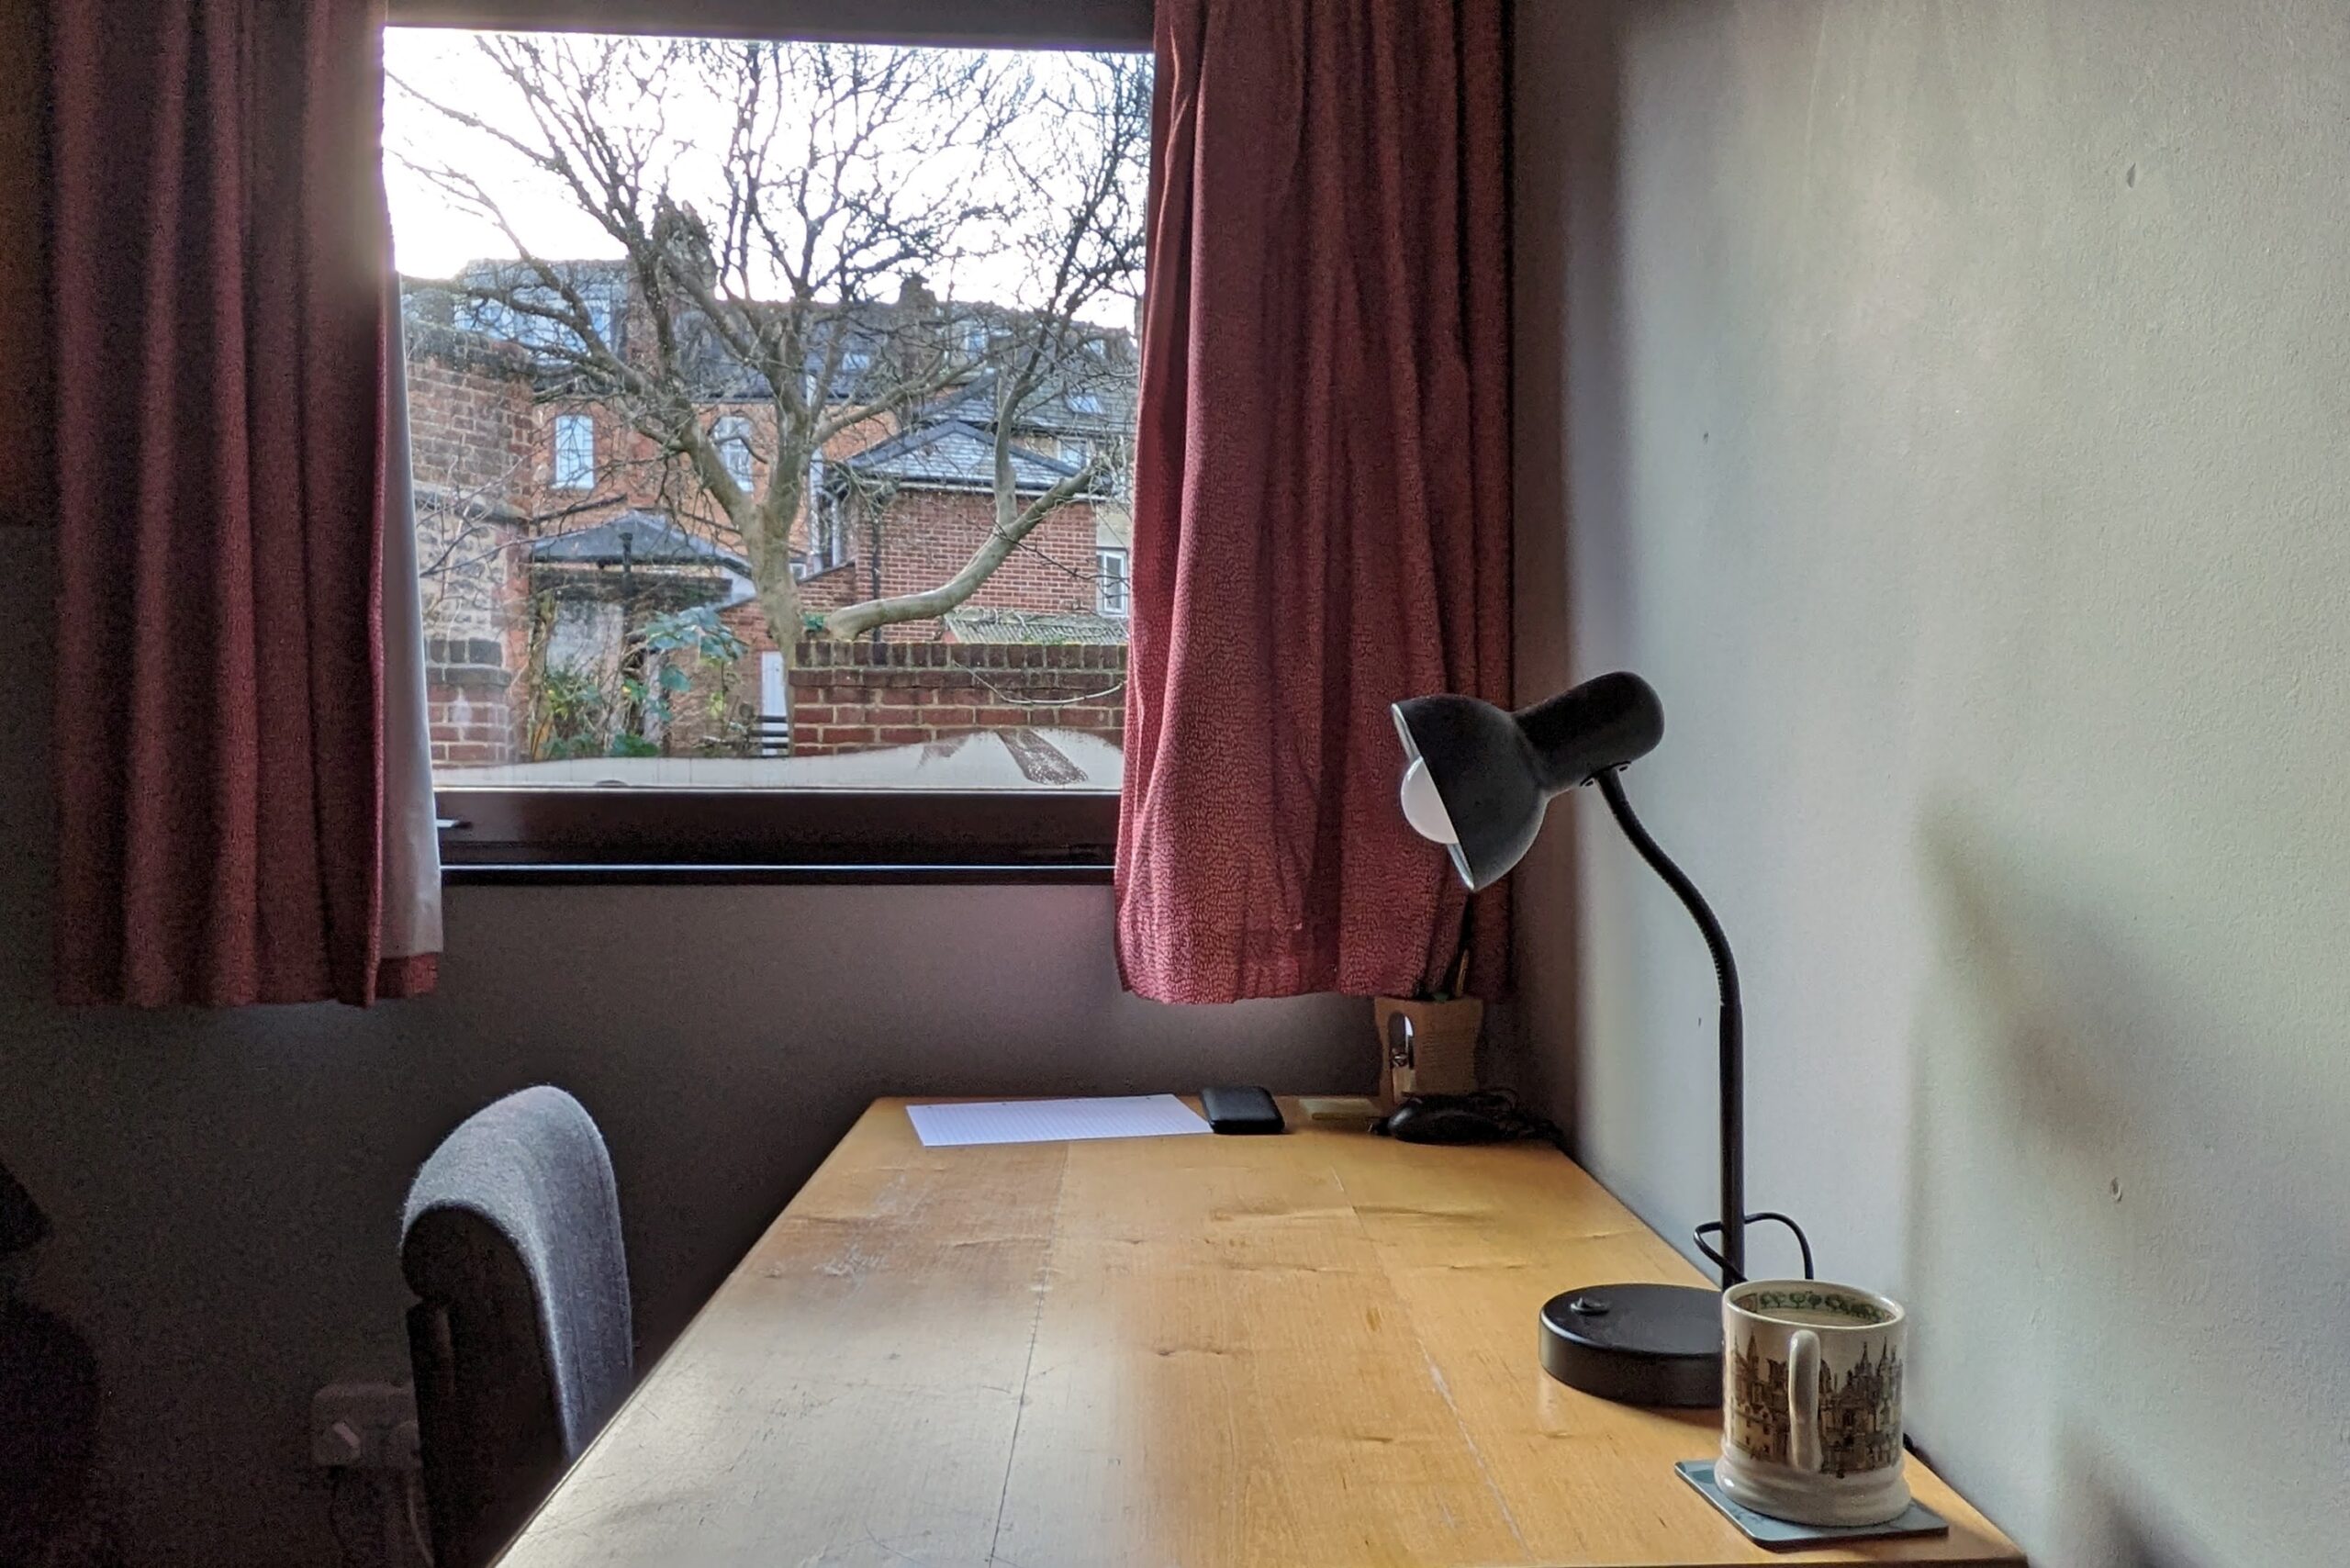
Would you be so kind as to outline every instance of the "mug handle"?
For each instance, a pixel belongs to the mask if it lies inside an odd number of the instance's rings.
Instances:
[[[1790,1336],[1788,1363],[1789,1461],[1793,1468],[1807,1473],[1819,1471],[1822,1461],[1818,1422],[1819,1340],[1818,1335],[1809,1329],[1797,1329]]]

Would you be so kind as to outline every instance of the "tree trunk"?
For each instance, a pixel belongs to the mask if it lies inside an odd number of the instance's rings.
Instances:
[[[790,570],[788,534],[770,545],[763,542],[752,546],[753,583],[770,636],[781,653],[787,671],[794,663],[797,644],[803,633],[804,623],[800,588]]]
[[[1051,512],[1083,494],[1095,476],[1093,466],[1062,481],[1024,509],[1017,507],[1011,467],[1008,419],[1000,417],[997,458],[996,522],[986,540],[954,578],[935,588],[846,606],[829,614],[824,624],[829,635],[850,639],[891,624],[942,616],[969,599],[1024,539]]]
[[[834,611],[825,622],[826,632],[835,638],[851,639],[890,624],[941,616],[966,602],[1009,554],[1028,530],[1024,527],[1017,534],[996,529],[956,577],[938,588],[912,594],[869,600]]]
[[[791,570],[790,535],[793,519],[799,509],[800,487],[784,479],[781,465],[770,480],[767,493],[762,503],[743,505],[733,520],[751,569],[752,583],[771,639],[781,653],[787,670],[793,666],[797,643],[804,633],[804,620],[800,586]]]

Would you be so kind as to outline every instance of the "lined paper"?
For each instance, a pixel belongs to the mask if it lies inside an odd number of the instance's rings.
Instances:
[[[1205,1121],[1173,1094],[909,1105],[906,1112],[924,1147],[948,1147],[1205,1134],[1211,1130]]]

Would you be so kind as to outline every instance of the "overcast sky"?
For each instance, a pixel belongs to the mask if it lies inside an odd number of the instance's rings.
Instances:
[[[543,257],[618,257],[621,247],[553,181],[491,138],[457,125],[393,84],[386,99],[386,173],[397,268],[408,276],[450,277],[473,259],[512,256],[515,249],[491,220],[465,207],[416,173],[402,155],[438,158],[465,168],[492,190],[526,244]],[[502,128],[527,134],[530,124],[513,86],[479,53],[472,31],[397,28],[386,29],[386,69],[391,76]],[[1022,304],[1022,270],[1018,263],[998,256],[927,269],[933,287],[944,297]],[[732,104],[713,98],[702,104],[673,100],[659,129],[678,143],[722,147],[733,116]],[[908,181],[934,188],[957,181],[984,189],[977,166],[931,158],[907,169]],[[1033,111],[1013,134],[1023,141],[1052,135],[1050,110]],[[1117,325],[1131,321],[1131,300],[1105,300],[1086,314]],[[1046,77],[1075,68],[1063,55],[1041,51],[1024,59]],[[681,157],[677,176],[680,195],[692,200],[697,176],[688,157]],[[1021,58],[990,50],[998,61]]]

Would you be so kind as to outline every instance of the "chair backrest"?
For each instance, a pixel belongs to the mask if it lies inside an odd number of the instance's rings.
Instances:
[[[438,1568],[472,1568],[494,1556],[615,1410],[632,1383],[631,1308],[615,1182],[602,1137],[583,1106],[561,1090],[538,1086],[507,1097],[476,1114],[450,1135],[419,1171],[405,1203],[402,1267],[420,1302],[408,1314],[422,1465]]]

